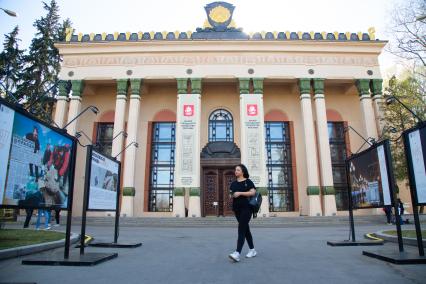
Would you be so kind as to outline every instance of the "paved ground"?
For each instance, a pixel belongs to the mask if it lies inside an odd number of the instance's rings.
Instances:
[[[363,256],[362,251],[366,247],[330,247],[326,245],[326,240],[343,240],[348,238],[348,226],[322,227],[256,228],[252,230],[259,255],[253,259],[244,259],[239,263],[231,263],[226,255],[235,249],[236,237],[236,228],[166,228],[122,227],[120,241],[142,241],[144,246],[134,249],[114,249],[86,248],[86,252],[119,252],[118,258],[92,267],[67,267],[25,266],[20,263],[25,257],[0,261],[0,282],[75,283],[346,283],[426,283],[426,265],[411,265],[397,266]],[[99,240],[108,241],[112,239],[112,227],[91,226],[87,228],[87,233]],[[358,237],[363,238],[361,234],[391,227],[385,226],[364,226],[356,227]],[[396,244],[385,244],[385,249],[396,249]],[[57,249],[46,254],[60,253],[63,249]],[[74,227],[73,231],[78,232],[79,227]],[[242,251],[248,250],[246,245]]]

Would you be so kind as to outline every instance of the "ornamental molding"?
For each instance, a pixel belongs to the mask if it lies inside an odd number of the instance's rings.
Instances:
[[[288,55],[282,54],[280,55],[207,55],[203,56],[197,55],[192,56],[186,55],[126,55],[114,56],[110,55],[90,56],[65,56],[61,66],[72,68],[77,67],[104,66],[132,66],[155,65],[250,65],[317,65],[366,66],[370,67],[375,66],[379,66],[378,57],[354,56],[340,56],[332,55],[328,56],[298,55]]]

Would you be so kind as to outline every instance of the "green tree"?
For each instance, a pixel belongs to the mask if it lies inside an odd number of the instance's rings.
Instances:
[[[19,42],[18,35],[19,29],[17,25],[10,33],[5,35],[4,48],[0,55],[0,93],[4,94],[5,99],[9,101],[14,103],[18,103],[22,98],[22,71],[24,67],[24,50],[19,49]]]
[[[410,112],[397,102],[389,104],[384,104],[384,115],[383,119],[384,127],[384,137],[392,140],[391,146],[393,161],[395,178],[399,181],[407,180],[407,168],[406,161],[403,144],[401,133],[406,130],[416,125],[417,121]],[[397,98],[405,105],[416,113],[422,120],[426,119],[426,109],[424,87],[424,80],[412,73],[405,74],[405,79],[397,79],[394,75],[389,81],[389,85],[385,90],[385,96],[393,96]]]
[[[71,21],[68,19],[60,23],[59,8],[56,1],[52,0],[49,4],[42,2],[46,11],[46,15],[35,21],[33,25],[36,29],[36,33],[31,43],[28,54],[26,57],[26,67],[24,73],[26,96],[26,105],[29,110],[40,118],[46,120],[50,120],[54,99],[57,93],[57,85],[61,59],[58,50],[53,44],[57,41],[62,41],[65,37],[65,30],[71,26]]]

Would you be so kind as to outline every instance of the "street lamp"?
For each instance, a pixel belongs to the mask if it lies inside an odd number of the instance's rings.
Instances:
[[[96,115],[99,113],[99,109],[95,106],[91,106],[93,105],[89,106],[82,111],[75,117],[64,126],[63,129],[64,129],[68,126],[89,109]]]
[[[134,144],[135,148],[138,148],[138,143],[134,141],[130,143],[124,148],[124,149],[115,156],[112,158],[117,159],[118,156],[122,153],[133,144]]]
[[[392,104],[396,101],[397,102],[401,105],[408,111],[417,119],[419,123],[423,121],[416,113],[409,108],[396,97],[396,96],[388,94],[385,94],[385,99],[386,105],[388,105]]]
[[[416,21],[421,21],[426,19],[426,14],[424,15],[423,15],[416,17]]]
[[[0,8],[0,10],[2,10],[8,15],[13,17],[17,17],[18,16],[16,12],[6,9]]]

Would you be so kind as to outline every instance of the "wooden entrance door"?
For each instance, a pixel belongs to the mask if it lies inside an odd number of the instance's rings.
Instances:
[[[230,185],[235,178],[233,168],[205,168],[203,171],[203,198],[204,216],[225,216],[232,215],[232,200],[230,199],[229,192]]]

